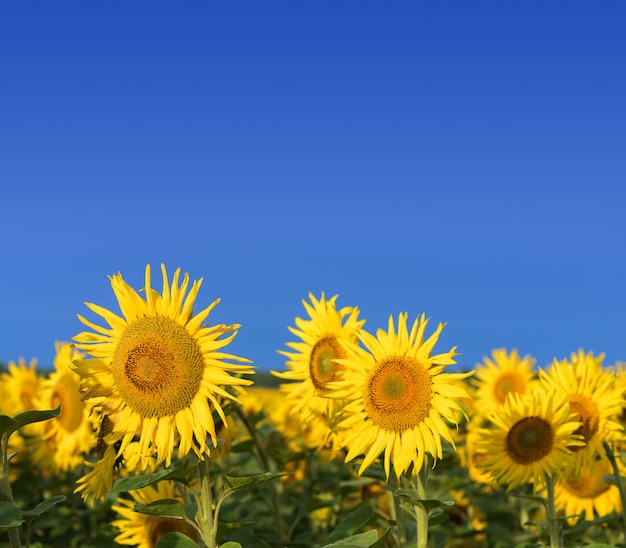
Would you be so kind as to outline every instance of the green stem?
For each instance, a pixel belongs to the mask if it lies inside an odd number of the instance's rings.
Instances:
[[[2,436],[0,447],[1,468],[0,473],[0,493],[9,500],[13,501],[12,491],[9,479],[9,470],[8,447],[9,434],[5,433]],[[8,529],[11,548],[21,548],[21,544],[18,527],[12,527]]]
[[[208,456],[205,455],[204,460],[198,460],[198,469],[200,481],[200,497],[196,519],[198,523],[203,541],[205,546],[209,548],[216,548],[217,527],[213,520],[212,495],[210,477],[210,464]]]
[[[554,480],[553,475],[546,474],[547,499],[546,504],[547,520],[549,529],[550,543],[551,548],[561,548],[560,531],[560,526],[556,516],[554,490]]]
[[[415,512],[417,528],[417,548],[426,548],[428,541],[428,513],[425,507],[420,502],[415,505]],[[422,468],[419,474],[415,475],[415,482],[414,487],[417,493],[419,500],[426,500],[426,491],[428,479],[429,466],[428,465],[428,459],[426,459]]]
[[[256,449],[260,463],[266,472],[274,472],[270,464],[270,460],[256,428],[252,424],[239,405],[233,405],[234,409],[238,417],[242,421],[252,440]],[[270,507],[274,517],[274,520],[281,543],[286,541],[283,521],[276,486],[273,482],[269,482],[268,486],[270,498]],[[290,533],[288,538],[292,537]]]
[[[399,478],[396,475],[394,469],[392,479],[392,487],[394,488],[393,507],[393,516],[395,517],[396,527],[396,539],[397,545],[401,547],[405,546],[407,542],[406,521],[406,514],[401,506],[402,502],[402,497],[395,495],[395,491],[401,487]]]
[[[622,517],[624,525],[624,531],[626,534],[626,491],[624,485],[623,479],[620,472],[613,448],[613,446],[606,442],[603,443],[606,455],[611,464],[613,470],[613,474],[619,491],[622,505]]]

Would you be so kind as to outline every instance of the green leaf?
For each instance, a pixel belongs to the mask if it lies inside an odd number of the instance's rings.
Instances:
[[[157,543],[155,548],[198,548],[197,544],[184,534],[177,532],[167,532]]]
[[[242,548],[242,546],[241,544],[237,542],[230,541],[220,545],[220,548]]]
[[[186,518],[184,503],[177,500],[171,499],[161,499],[145,504],[137,502],[134,506],[133,511],[143,514],[162,516],[174,518]]]
[[[22,514],[19,508],[12,502],[7,500],[0,501],[0,528],[17,527],[23,523]]]
[[[12,432],[18,428],[18,424],[16,420],[6,415],[0,415],[0,436],[6,432]]]
[[[237,490],[276,479],[286,475],[282,473],[268,473],[245,475],[246,474],[238,475],[223,475],[222,478],[226,488],[225,491],[224,496],[226,496]]]
[[[332,543],[339,540],[344,539],[348,536],[353,534],[367,524],[375,515],[373,508],[367,504],[362,504],[349,513],[342,521],[330,534],[327,538],[327,541]]]
[[[351,536],[323,546],[322,548],[368,548],[376,544],[378,540],[378,532],[375,530],[371,530],[366,532]]]
[[[454,506],[454,501],[434,499],[420,499],[415,496],[417,493],[411,489],[399,489],[394,492],[394,496],[403,498],[408,502],[414,505],[419,504],[423,506],[428,514],[435,509]],[[412,507],[410,511],[413,511]]]
[[[37,517],[49,510],[57,504],[66,500],[66,496],[62,495],[58,495],[49,498],[42,502],[38,504],[31,510],[26,511],[22,511],[22,515],[26,517]]]
[[[167,469],[156,472],[156,473],[117,479],[113,484],[111,493],[116,493],[139,489],[153,484],[163,480],[168,480],[177,481],[187,485],[189,484],[189,477],[191,465],[190,461],[183,461],[180,465],[172,469]]]
[[[32,423],[48,420],[59,416],[60,412],[60,405],[55,410],[33,410],[25,411],[14,416],[14,420],[18,423],[16,430]]]

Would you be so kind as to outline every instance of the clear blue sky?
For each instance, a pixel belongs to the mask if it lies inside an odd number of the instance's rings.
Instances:
[[[294,337],[288,332],[308,293],[339,294],[338,304],[359,306],[371,332],[386,325],[388,315],[426,313],[433,323],[448,322],[436,351],[458,346],[461,365],[472,367],[496,347],[516,348],[545,365],[580,348],[606,354],[605,365],[626,359],[626,60],[625,5],[621,2],[188,2],[7,2],[0,7],[0,206],[3,227],[0,237],[0,361],[37,358],[41,368],[52,364],[55,340],[67,340],[83,329],[75,314],[90,315],[85,300],[118,310],[107,276],[118,271],[139,290],[149,261],[160,285],[159,263],[205,278],[197,303],[202,309],[218,296],[223,299],[210,320],[243,324],[231,351],[250,358],[262,369],[284,369],[284,358],[276,352]]]

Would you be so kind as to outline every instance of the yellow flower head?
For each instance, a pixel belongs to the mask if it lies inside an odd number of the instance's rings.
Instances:
[[[348,356],[337,361],[346,368],[340,380],[329,384],[328,396],[345,400],[342,414],[343,418],[337,428],[344,431],[342,444],[347,448],[346,463],[360,455],[364,455],[358,474],[367,469],[384,451],[384,467],[388,478],[392,461],[397,476],[403,475],[413,463],[413,474],[419,472],[428,453],[435,458],[442,458],[441,437],[454,446],[454,440],[445,421],[457,424],[463,413],[459,400],[469,397],[463,382],[471,373],[442,373],[446,365],[455,364],[456,347],[442,354],[432,355],[433,348],[444,326],[440,324],[434,333],[424,341],[424,334],[428,322],[423,315],[415,321],[409,331],[407,324],[407,314],[399,314],[397,332],[391,316],[386,330],[378,329],[376,337],[363,330],[358,334],[363,347],[348,341],[342,341]]]
[[[171,481],[162,481],[154,485],[148,486],[141,489],[129,492],[133,500],[119,498],[116,505],[111,506],[122,518],[113,521],[112,525],[118,529],[119,533],[115,538],[116,543],[124,545],[130,545],[140,548],[154,548],[162,537],[168,532],[179,532],[194,540],[198,539],[196,531],[190,522],[184,519],[155,515],[143,514],[132,510],[136,502],[146,504],[159,500],[168,499],[184,502],[180,496],[175,492],[175,483]]]
[[[358,320],[359,309],[355,307],[347,307],[337,310],[336,305],[337,294],[326,301],[323,292],[319,301],[309,292],[310,304],[303,300],[303,305],[310,319],[295,318],[297,328],[289,327],[290,332],[300,338],[300,342],[289,342],[285,344],[295,352],[278,351],[289,359],[286,363],[290,370],[284,372],[271,372],[278,377],[296,382],[281,385],[281,389],[286,393],[294,412],[304,424],[321,415],[331,418],[338,408],[337,402],[320,396],[328,392],[327,384],[338,379],[343,369],[337,360],[346,357],[346,352],[342,346],[341,341],[355,342],[365,320]]]
[[[492,350],[492,359],[484,357],[484,363],[476,366],[473,382],[475,389],[474,397],[475,401],[475,408],[479,413],[487,410],[491,410],[505,402],[508,394],[512,392],[522,394],[530,392],[534,376],[533,367],[535,359],[529,356],[521,358],[515,348],[509,354],[504,348]]]
[[[571,526],[581,518],[586,519],[590,521],[594,519],[594,512],[599,518],[615,512],[621,512],[622,506],[618,487],[605,482],[602,476],[614,474],[608,461],[600,461],[592,469],[586,468],[581,470],[578,475],[564,478],[560,481],[555,483],[554,490],[556,510],[562,512],[567,518]],[[620,474],[624,477],[624,469]]]
[[[249,380],[233,376],[229,373],[249,374],[254,372],[252,366],[234,364],[229,361],[249,364],[249,360],[220,351],[236,336],[239,325],[225,325],[205,326],[204,322],[219,300],[195,315],[192,310],[202,280],[194,281],[188,293],[189,277],[186,272],[179,286],[180,269],[176,269],[170,287],[164,264],[162,265],[163,287],[161,294],[151,287],[149,264],[145,272],[145,300],[119,274],[109,277],[123,317],[94,304],[86,303],[91,310],[105,319],[109,327],[101,327],[79,315],[79,319],[94,331],[80,332],[74,339],[78,348],[90,354],[94,358],[75,361],[74,368],[82,378],[82,395],[104,414],[115,417],[110,443],[121,441],[118,456],[138,433],[140,458],[147,465],[152,454],[156,454],[158,463],[164,462],[169,466],[176,445],[180,457],[192,450],[201,458],[210,451],[207,445],[207,436],[217,446],[216,428],[211,414],[214,409],[225,423],[222,402],[237,399],[226,388],[242,393],[242,386],[252,384]]]
[[[85,356],[71,347],[69,343],[56,342],[55,347],[54,370],[48,377],[41,380],[39,393],[34,399],[38,409],[54,409],[60,406],[60,413],[58,417],[31,425],[35,435],[30,437],[31,441],[30,448],[34,462],[44,469],[56,473],[74,470],[82,461],[82,456],[89,451],[92,445],[95,425],[95,415],[89,416],[89,409],[82,401],[79,389],[80,378],[71,368],[73,360]]]
[[[3,387],[3,397],[0,406],[1,413],[12,417],[19,413],[36,408],[35,399],[39,389],[39,384],[41,379],[36,369],[37,364],[37,360],[33,358],[27,367],[24,357],[19,359],[17,364],[11,360],[8,365],[8,372],[4,373],[0,376],[0,381]]]
[[[560,477],[566,472],[574,461],[572,448],[582,445],[582,439],[574,433],[580,426],[565,397],[555,392],[541,391],[537,390],[530,394],[522,395],[514,393],[510,394],[504,405],[491,413],[488,418],[492,427],[478,429],[477,451],[485,457],[476,465],[489,471],[498,483],[506,485],[508,490],[525,483],[541,483],[547,475]]]
[[[571,411],[575,413],[578,421],[582,423],[577,432],[583,436],[585,446],[575,448],[575,470],[579,472],[582,467],[593,467],[597,457],[604,457],[603,443],[623,440],[623,430],[619,420],[624,404],[623,391],[615,381],[615,376],[613,372],[602,367],[603,354],[597,356],[580,350],[576,353],[571,353],[571,360],[554,361],[548,369],[539,371],[540,382],[545,386],[555,390],[567,399]]]

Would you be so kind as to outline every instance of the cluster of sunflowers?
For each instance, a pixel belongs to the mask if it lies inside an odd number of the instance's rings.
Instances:
[[[170,283],[164,265],[162,291],[153,290],[149,265],[142,291],[135,291],[119,274],[109,277],[122,315],[88,302],[86,306],[108,324],[104,327],[79,315],[87,330],[76,335],[71,343],[57,343],[53,371],[44,376],[36,370],[36,361],[11,363],[0,379],[1,477],[0,526],[8,531],[9,545],[98,547],[116,544],[144,547],[331,546],[558,546],[603,543],[615,546],[626,543],[621,451],[624,439],[622,422],[626,381],[621,364],[604,368],[603,357],[580,351],[545,368],[536,368],[534,358],[498,348],[473,371],[445,370],[455,363],[456,347],[440,354],[433,351],[445,324],[427,336],[428,320],[423,314],[410,323],[407,313],[389,318],[387,328],[368,333],[356,307],[337,307],[337,297],[303,300],[307,318],[297,318],[290,331],[298,341],[286,343],[286,370],[271,372],[279,388],[251,385],[255,368],[249,360],[224,352],[240,325],[210,325],[207,318],[219,300],[200,312],[193,310],[201,283],[176,270]],[[38,492],[32,501],[23,493]]]

